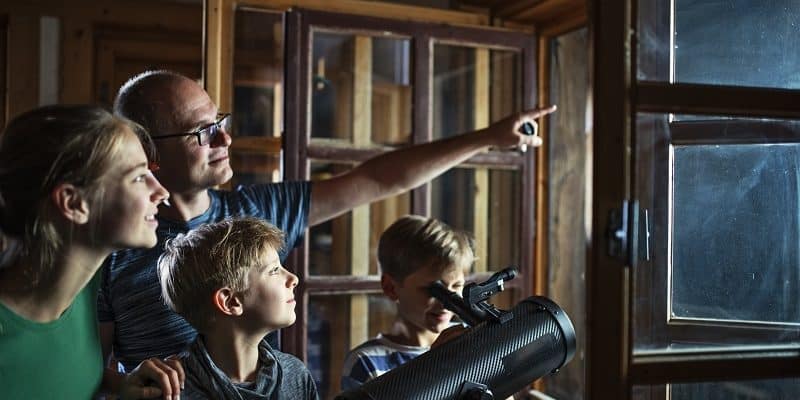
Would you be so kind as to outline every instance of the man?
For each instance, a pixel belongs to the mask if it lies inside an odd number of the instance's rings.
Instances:
[[[211,188],[228,182],[233,174],[228,157],[230,116],[219,116],[217,107],[199,84],[181,75],[166,71],[149,71],[134,77],[121,88],[115,103],[115,112],[141,124],[150,132],[156,147],[157,178],[170,192],[170,205],[159,208],[158,246],[149,250],[127,250],[115,253],[106,262],[98,304],[104,353],[108,355],[113,347],[114,356],[126,369],[151,356],[165,357],[179,352],[194,339],[196,333],[187,322],[166,307],[161,300],[156,264],[167,240],[196,227],[235,216],[253,216],[267,220],[286,233],[286,247],[279,253],[282,261],[301,237],[306,228],[340,215],[355,207],[395,195],[421,185],[474,155],[491,147],[537,146],[542,143],[538,136],[521,135],[518,131],[525,121],[535,124],[534,119],[554,111],[555,107],[524,113],[507,118],[487,128],[425,144],[421,144],[383,154],[365,162],[342,175],[316,182],[284,182],[276,184],[247,186],[233,191],[218,191]]]

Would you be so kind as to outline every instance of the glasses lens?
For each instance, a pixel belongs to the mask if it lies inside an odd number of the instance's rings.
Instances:
[[[226,114],[219,120],[218,124],[222,130],[223,129],[226,133],[231,133],[232,123],[232,119],[230,114]]]
[[[221,129],[229,133],[231,126],[231,119],[229,114],[226,114],[216,122],[206,127],[198,132],[198,136],[201,146],[206,145],[212,142],[217,135]]]

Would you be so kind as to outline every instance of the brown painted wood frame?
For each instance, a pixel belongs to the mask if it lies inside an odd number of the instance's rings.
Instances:
[[[800,114],[800,91],[720,86],[636,82],[636,11],[638,1],[626,0],[618,2],[591,2],[591,13],[593,41],[594,133],[595,142],[592,261],[587,272],[589,324],[587,370],[589,399],[630,399],[633,386],[671,383],[728,380],[783,378],[800,376],[800,351],[795,345],[780,349],[763,349],[743,350],[736,353],[709,350],[693,354],[667,354],[651,353],[634,355],[632,351],[632,266],[606,255],[606,215],[636,192],[636,151],[627,153],[626,149],[636,149],[636,112],[711,114],[784,118],[797,118]]]
[[[524,84],[522,104],[525,109],[536,105],[536,40],[531,35],[507,31],[461,27],[427,23],[414,23],[406,21],[297,9],[286,14],[286,132],[294,133],[285,135],[285,180],[309,179],[309,158],[337,161],[359,162],[391,149],[387,147],[368,150],[332,147],[309,142],[310,111],[309,94],[310,32],[312,27],[333,31],[388,33],[395,36],[410,38],[412,42],[413,89],[412,140],[416,143],[426,142],[432,139],[431,96],[431,84],[432,65],[429,61],[432,53],[433,41],[451,44],[470,45],[519,51],[523,65],[522,80]],[[373,276],[359,276],[339,277],[308,275],[307,244],[295,250],[290,261],[302,281],[298,299],[298,320],[293,326],[282,331],[284,349],[302,357],[306,356],[306,343],[308,300],[309,294],[329,294],[380,293],[379,281]],[[464,165],[477,165],[521,171],[523,203],[529,205],[520,209],[522,220],[520,238],[522,243],[531,243],[530,250],[522,253],[521,267],[529,278],[533,276],[534,211],[535,197],[535,158],[532,151],[525,154],[503,152],[491,152],[470,158]],[[412,212],[426,215],[430,207],[430,193],[426,185],[411,192]],[[509,286],[519,288],[523,296],[532,294],[533,279],[509,281]],[[477,280],[487,278],[488,273],[471,277]]]

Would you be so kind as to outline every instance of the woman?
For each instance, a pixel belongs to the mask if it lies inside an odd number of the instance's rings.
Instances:
[[[141,127],[93,106],[47,106],[25,113],[10,122],[0,139],[0,227],[6,248],[0,273],[0,385],[4,398],[51,398],[90,399],[99,391],[117,392],[124,398],[172,398],[179,394],[184,372],[177,361],[147,360],[129,375],[122,378],[111,370],[104,370],[96,320],[96,297],[99,277],[96,273],[104,259],[115,250],[127,247],[153,247],[156,243],[156,208],[169,194],[152,175],[140,141]]]

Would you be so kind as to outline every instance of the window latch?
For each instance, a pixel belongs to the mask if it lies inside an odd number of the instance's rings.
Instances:
[[[608,255],[632,267],[640,260],[650,261],[650,239],[651,235],[650,222],[650,214],[648,210],[640,208],[637,200],[624,200],[621,207],[610,210],[608,217],[606,230],[607,250]]]

